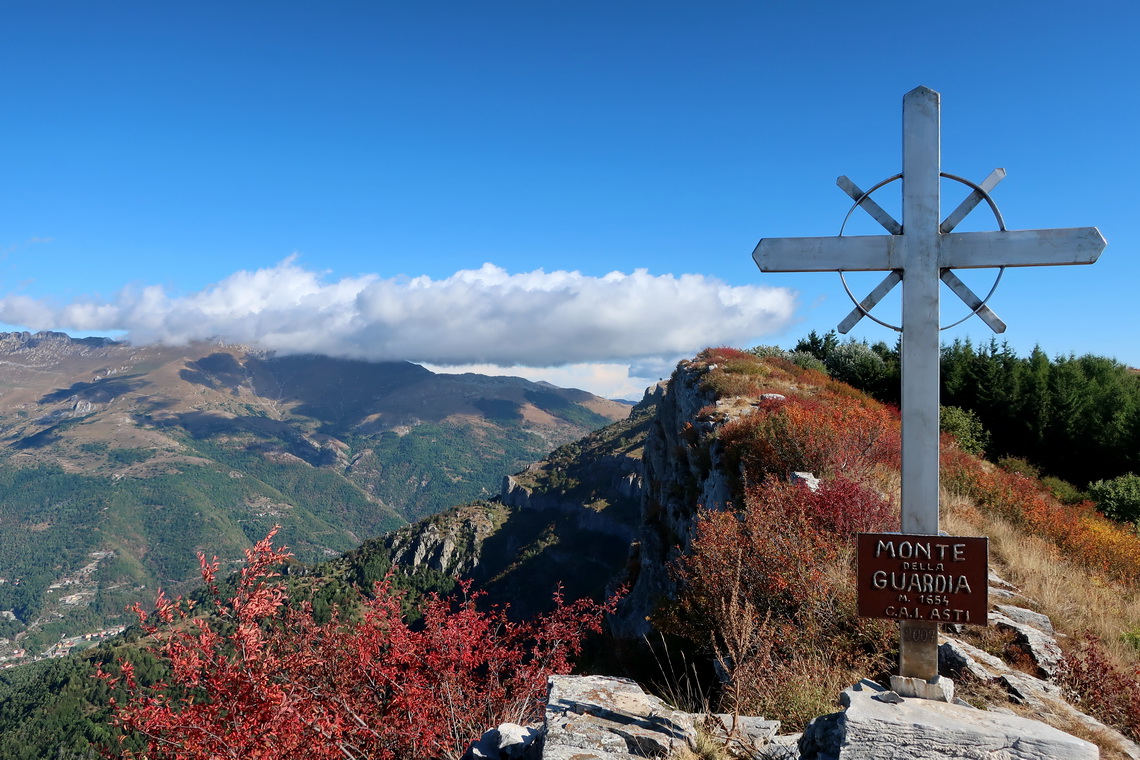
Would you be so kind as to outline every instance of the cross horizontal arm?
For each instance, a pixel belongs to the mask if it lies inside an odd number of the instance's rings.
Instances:
[[[1095,263],[1107,242],[1096,227],[1079,228],[955,233],[942,236],[940,263],[941,268],[989,268],[1001,266],[1014,267]]]
[[[806,238],[768,238],[760,240],[753,253],[753,258],[760,270],[766,272],[855,271],[903,269],[902,236],[888,235],[874,236],[857,236]]]

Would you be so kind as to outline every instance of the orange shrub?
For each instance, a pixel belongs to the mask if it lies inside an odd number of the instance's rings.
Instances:
[[[1029,532],[1053,543],[1075,562],[1108,577],[1123,580],[1133,580],[1140,575],[1140,538],[1100,515],[1091,501],[1072,505],[1062,504],[1036,479],[1018,473],[984,466],[977,458],[944,448],[942,466],[944,484],[974,498],[982,508],[996,514]]]

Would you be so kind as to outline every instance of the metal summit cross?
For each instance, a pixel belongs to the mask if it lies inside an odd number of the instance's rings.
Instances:
[[[921,86],[903,97],[903,172],[864,192],[843,176],[837,184],[887,230],[888,235],[761,239],[752,256],[762,272],[853,271],[889,270],[887,277],[838,327],[844,334],[900,281],[903,285],[901,342],[902,392],[902,534],[937,534],[939,530],[939,373],[940,366],[939,315],[940,282],[944,282],[998,334],[1006,328],[986,304],[950,271],[957,268],[992,268],[1095,263],[1106,242],[1096,227],[1007,231],[989,192],[1004,176],[1004,170],[997,169],[980,185],[940,172],[940,94]],[[937,622],[903,620],[900,633],[900,676],[930,680],[937,676]],[[956,225],[983,200],[990,206],[997,220],[998,231],[952,233]],[[902,220],[900,224],[870,198],[871,191],[902,177]],[[940,180],[943,176],[974,189],[947,219],[940,221]]]

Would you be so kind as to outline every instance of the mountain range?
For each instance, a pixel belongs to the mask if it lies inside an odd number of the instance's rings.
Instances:
[[[157,585],[178,593],[197,575],[196,551],[217,554],[228,565],[275,524],[300,560],[312,561],[337,555],[368,539],[458,504],[498,493],[501,478],[558,446],[629,414],[630,406],[586,393],[513,377],[438,374],[408,362],[370,362],[314,356],[276,356],[244,346],[215,343],[137,346],[102,338],[75,339],[61,333],[0,333],[0,638],[7,640],[0,657],[29,656],[62,638],[124,625],[126,604],[152,595]]]

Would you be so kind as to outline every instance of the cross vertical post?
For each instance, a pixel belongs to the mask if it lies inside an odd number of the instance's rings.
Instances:
[[[939,529],[939,461],[940,365],[939,320],[940,188],[940,95],[922,86],[905,95],[903,105],[903,189],[902,234],[906,266],[903,275],[902,310],[901,390],[902,442],[901,529],[903,533],[937,534]],[[922,621],[900,621],[900,676],[929,680],[937,676],[937,623]]]

